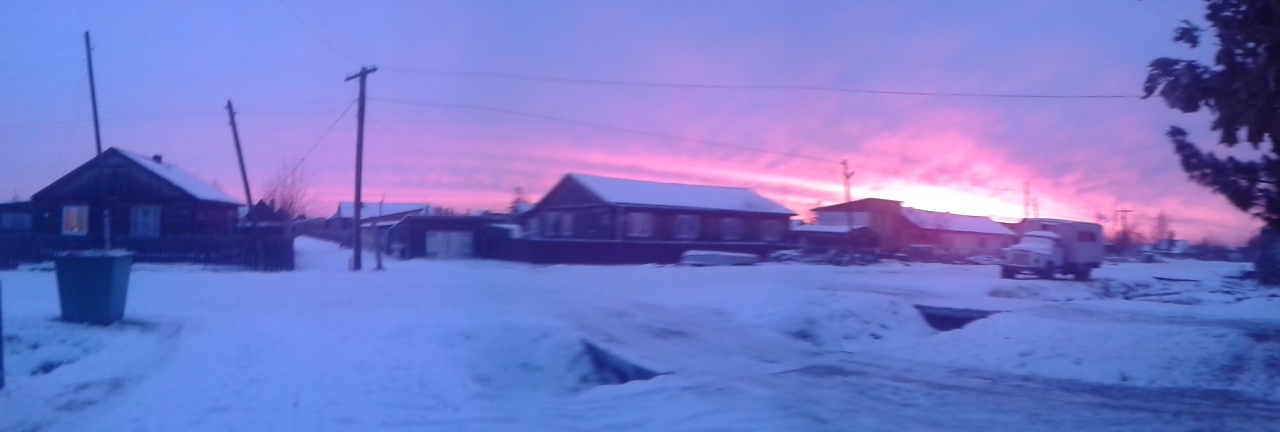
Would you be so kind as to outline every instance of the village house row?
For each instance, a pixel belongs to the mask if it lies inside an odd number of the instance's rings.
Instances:
[[[813,252],[926,255],[935,259],[955,259],[984,254],[991,255],[1016,242],[1017,224],[1002,224],[985,217],[949,214],[903,207],[900,201],[871,198],[811,209],[815,217],[805,225],[793,211],[746,188],[654,182],[568,173],[538,203],[517,205],[511,212],[441,215],[428,203],[364,204],[361,223],[365,248],[379,247],[386,254],[401,258],[489,258],[545,263],[674,263],[690,249],[768,255],[777,250],[804,249]],[[260,202],[251,208],[157,157],[144,157],[112,147],[32,195],[30,200],[0,204],[0,264],[46,259],[60,251],[103,247],[109,237],[113,246],[133,250],[140,261],[184,261],[243,264],[286,248],[291,234],[305,234],[351,244],[354,205],[341,202],[332,217],[286,222],[268,203]],[[292,251],[288,251],[287,264],[278,266],[292,268]]]

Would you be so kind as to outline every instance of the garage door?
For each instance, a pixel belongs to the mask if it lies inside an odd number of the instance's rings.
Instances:
[[[473,232],[469,231],[426,231],[426,258],[431,259],[446,259],[469,258],[473,257]]]

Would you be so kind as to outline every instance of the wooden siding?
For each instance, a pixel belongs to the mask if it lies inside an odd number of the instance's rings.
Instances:
[[[89,225],[88,238],[96,239],[95,244],[101,245],[103,230],[103,210],[110,210],[112,238],[130,237],[130,218],[134,206],[160,206],[160,236],[217,235],[233,234],[237,204],[199,200],[166,180],[117,152],[108,151],[65,175],[32,196],[32,230],[39,234],[61,235],[63,207],[71,205],[84,205],[89,207]]]
[[[531,211],[526,217],[526,232],[534,239],[619,240],[628,241],[701,242],[766,242],[763,238],[765,222],[771,221],[778,225],[778,238],[767,242],[781,243],[786,240],[790,217],[783,215],[707,210],[661,208],[635,206],[601,205],[571,208],[541,209]],[[630,236],[627,229],[627,217],[628,213],[648,213],[652,215],[652,229],[650,236]],[[693,238],[679,238],[677,230],[677,219],[683,215],[696,216],[700,219],[698,236]],[[725,239],[722,224],[723,219],[737,219],[743,222],[743,237],[739,239]],[[572,233],[566,235],[559,231],[564,217],[573,217]],[[557,229],[548,234],[548,217],[557,221],[551,224]],[[537,233],[528,229],[530,223],[538,223]]]

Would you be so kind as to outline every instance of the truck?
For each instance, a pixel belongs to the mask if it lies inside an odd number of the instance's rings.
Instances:
[[[1104,252],[1104,246],[1101,225],[1096,223],[1054,219],[1024,219],[1017,227],[1021,233],[1020,242],[1003,250],[1003,256],[1001,262],[1001,277],[1007,279],[1015,278],[1018,274],[1031,274],[1044,279],[1051,279],[1060,274],[1073,276],[1076,280],[1085,281],[1090,279],[1092,270],[1100,267]]]

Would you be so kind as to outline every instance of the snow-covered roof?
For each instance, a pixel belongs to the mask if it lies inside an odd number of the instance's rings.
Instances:
[[[796,213],[746,188],[681,184],[624,179],[578,174],[568,174],[572,178],[590,190],[603,200],[612,203],[738,211],[792,215]]]
[[[183,171],[171,165],[160,162],[148,157],[130,153],[116,148],[119,153],[129,158],[150,171],[158,175],[177,187],[201,200],[221,202],[244,205],[216,188],[190,174]]]
[[[796,225],[791,227],[791,231],[796,232],[821,233],[847,233],[854,230],[865,227],[865,225]]]
[[[1024,236],[1039,237],[1055,239],[1059,239],[1062,237],[1058,234],[1053,232],[1045,231],[1032,231],[1024,234]]]
[[[973,216],[936,212],[904,207],[901,211],[902,216],[910,222],[920,228],[962,232],[1007,235],[1013,236],[1015,233],[1003,225],[983,216]]]
[[[390,215],[411,212],[421,212],[422,215],[430,215],[431,211],[431,205],[426,203],[388,203],[364,202],[361,214],[362,219],[366,219],[383,215]],[[352,202],[340,202],[336,217],[345,218],[351,218],[354,214],[354,207]],[[378,209],[381,205],[381,211]]]
[[[518,215],[526,212],[534,208],[535,204],[533,203],[522,202],[516,203],[513,207],[514,213]]]

